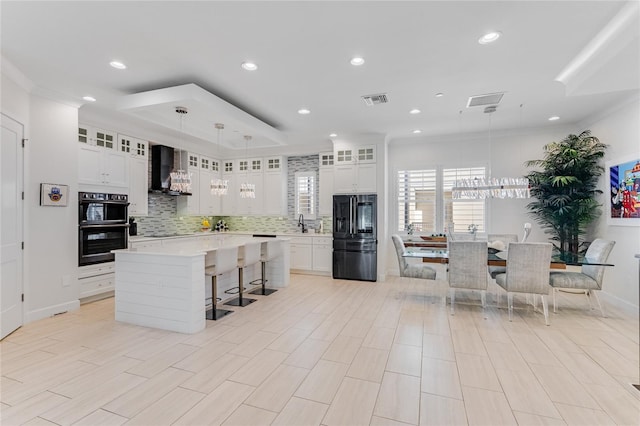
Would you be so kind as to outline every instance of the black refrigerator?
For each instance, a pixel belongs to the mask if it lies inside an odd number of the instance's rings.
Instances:
[[[344,279],[370,281],[377,281],[377,194],[347,194],[347,195],[333,195],[333,279]]]

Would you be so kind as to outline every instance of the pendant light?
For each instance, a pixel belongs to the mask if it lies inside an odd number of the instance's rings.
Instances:
[[[245,156],[247,163],[246,177],[246,181],[240,184],[240,194],[241,198],[246,198],[255,199],[256,194],[255,193],[255,184],[248,183],[248,171],[249,167],[248,152],[248,143],[253,138],[249,135],[244,135],[245,143]]]
[[[185,172],[182,168],[181,154],[182,150],[179,150],[179,168],[170,173],[171,182],[170,187],[170,191],[174,191],[182,193],[191,193],[191,173]],[[176,113],[178,114],[180,122],[180,132],[183,133],[183,121],[184,117],[188,112],[187,107],[176,107]]]
[[[211,179],[210,184],[210,190],[212,195],[221,196],[226,195],[228,191],[228,180],[219,178]],[[217,131],[217,146],[221,146],[221,133],[224,128],[224,123],[215,123],[214,126]]]
[[[480,178],[476,178],[458,179],[452,189],[452,200],[498,198],[530,198],[529,179],[522,177]],[[489,150],[491,150],[492,140],[492,114],[497,110],[495,106],[485,107],[485,113],[489,113]],[[522,115],[522,103],[520,106],[520,112]]]

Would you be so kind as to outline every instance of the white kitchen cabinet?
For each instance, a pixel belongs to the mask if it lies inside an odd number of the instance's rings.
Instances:
[[[129,157],[129,215],[134,216],[146,216],[148,213],[148,190],[149,186],[148,181],[148,142],[128,135],[118,134],[117,142],[117,151]]]
[[[115,287],[115,266],[114,262],[108,262],[99,264],[85,266],[79,267],[78,272],[79,294],[79,299],[91,298],[94,299],[103,294],[113,291]],[[108,296],[109,294],[104,295]]]
[[[333,168],[334,164],[334,153],[332,152],[322,152],[324,153],[319,153],[319,168]]]
[[[208,157],[200,156],[199,180],[200,214],[206,216],[218,215],[221,213],[220,202],[220,197],[216,195],[211,194],[211,180],[219,178],[219,161]]]
[[[144,140],[129,136],[128,135],[118,134],[118,151],[125,154],[129,154],[135,157],[144,158],[148,158],[148,142]]]
[[[310,237],[293,237],[290,241],[290,269],[312,271],[312,241]]]
[[[79,124],[78,131],[78,142],[85,144],[108,149],[115,149],[117,137],[116,136],[116,132],[102,129],[84,124]]]
[[[375,146],[371,145],[372,146],[367,146],[357,147],[355,150],[355,159],[356,163],[360,164],[371,163],[376,163],[376,153]]]
[[[321,167],[319,169],[319,210],[318,212],[320,216],[331,216],[333,208],[334,178],[334,167]]]
[[[312,271],[332,273],[332,256],[333,244],[332,237],[312,237]]]
[[[236,197],[237,209],[238,214],[257,215],[264,213],[264,201],[265,197],[264,188],[264,174],[261,172],[239,172],[236,176],[239,185],[246,183],[251,184],[255,186],[255,198],[242,198],[240,195],[240,186],[237,187]]]
[[[79,146],[78,169],[78,180],[79,184],[106,186],[122,188],[128,188],[129,180],[129,157],[112,149],[107,149],[87,144],[82,144]]]
[[[265,159],[264,186],[264,214],[282,216],[286,216],[287,212],[287,182],[286,157],[269,157]]]
[[[144,216],[148,215],[148,162],[147,158],[141,157],[131,157],[129,160],[130,169],[129,180],[129,209],[128,211],[130,216]]]
[[[364,146],[351,149],[337,149],[335,152],[335,161],[333,181],[334,182],[333,193],[375,193],[377,190],[376,161],[375,146]]]
[[[190,174],[191,180],[191,195],[184,195],[178,196],[177,205],[177,213],[181,216],[195,216],[200,215],[200,176],[199,172],[200,162],[200,155],[193,153],[186,153],[182,152],[179,156],[181,163],[181,169]]]
[[[237,160],[224,160],[221,162],[222,172],[222,179],[228,180],[228,193],[222,197],[221,206],[222,214],[226,216],[237,214],[237,201],[239,197],[239,186],[237,168]]]

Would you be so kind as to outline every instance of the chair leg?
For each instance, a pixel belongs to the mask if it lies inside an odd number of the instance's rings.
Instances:
[[[554,313],[557,313],[557,306],[556,293],[558,290],[557,288],[553,287],[552,288],[552,292]]]
[[[590,310],[593,310],[593,306],[591,302],[590,293],[590,291],[589,290],[585,290],[584,293],[587,299],[589,304]]]
[[[220,318],[233,312],[232,310],[217,309],[217,276],[213,275],[211,284],[212,296],[212,307],[211,311],[207,311],[205,315],[207,320],[216,320]]]
[[[252,299],[243,297],[244,293],[244,286],[243,282],[244,272],[244,267],[238,267],[239,273],[239,297],[230,301],[225,303],[227,305],[244,307],[256,301],[256,299]]]
[[[262,261],[264,262],[261,262],[261,287],[257,289],[250,292],[252,294],[264,295],[265,296],[269,295],[277,291],[276,289],[269,289],[265,287],[266,285],[266,262]]]
[[[544,316],[545,318],[545,323],[548,327],[550,325],[549,321],[549,317],[547,301],[545,296],[544,295],[540,295],[542,303]]]
[[[481,300],[482,304],[483,314],[484,319],[487,319],[486,308],[486,290],[481,290]]]
[[[602,316],[606,318],[606,317],[605,313],[598,296],[596,291],[594,289],[593,294],[597,302],[599,308],[600,308]],[[589,292],[591,292],[590,290]]]
[[[512,321],[513,309],[513,293],[507,291],[508,314],[509,312],[509,321]]]
[[[450,314],[453,315],[454,315],[454,308],[455,294],[455,290],[454,288],[450,288],[449,292],[450,294]]]

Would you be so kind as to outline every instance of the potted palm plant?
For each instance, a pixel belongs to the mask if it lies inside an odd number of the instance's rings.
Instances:
[[[526,206],[544,232],[550,235],[554,245],[561,255],[576,254],[581,251],[581,246],[588,227],[601,213],[601,206],[595,198],[603,192],[597,188],[598,179],[604,171],[601,161],[604,157],[607,146],[599,141],[588,129],[578,135],[570,134],[561,141],[547,144],[544,148],[544,158],[537,160],[532,160],[525,163],[526,167],[540,167],[541,170],[532,171],[525,177],[529,178],[531,194],[534,200]]]

